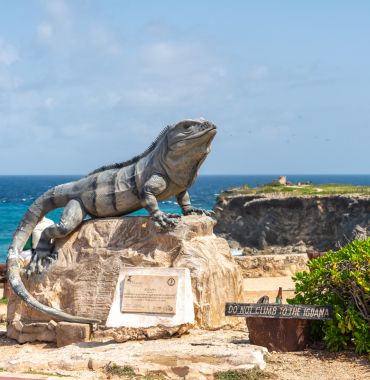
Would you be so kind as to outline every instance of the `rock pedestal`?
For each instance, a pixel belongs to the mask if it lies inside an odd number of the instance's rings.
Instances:
[[[158,229],[149,217],[132,217],[99,219],[87,221],[77,230],[66,238],[57,241],[58,260],[44,274],[32,276],[28,281],[24,276],[23,280],[28,290],[42,303],[72,314],[101,320],[104,326],[107,319],[114,295],[118,278],[122,268],[129,267],[161,267],[186,268],[190,270],[194,304],[195,320],[198,327],[208,329],[217,329],[238,324],[241,320],[224,316],[224,307],[226,302],[242,302],[242,276],[241,271],[231,255],[227,241],[213,235],[214,220],[206,216],[188,216],[182,218],[174,229],[165,232]],[[12,293],[8,307],[8,336],[24,341],[22,328],[15,328],[17,321],[21,321],[24,326],[44,322],[47,327],[50,316],[37,312],[29,307]],[[39,338],[33,334],[33,340]]]

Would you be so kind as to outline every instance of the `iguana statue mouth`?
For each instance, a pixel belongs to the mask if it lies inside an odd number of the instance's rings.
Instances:
[[[212,126],[194,136],[190,136],[184,139],[186,140],[190,140],[199,138],[205,135],[215,136],[217,132],[216,127],[217,126],[212,125]]]
[[[64,321],[83,323],[98,323],[96,319],[74,316],[42,304],[33,297],[24,286],[20,274],[22,263],[19,253],[21,252],[33,230],[43,216],[54,209],[64,207],[60,222],[48,227],[43,231],[38,245],[26,270],[27,276],[43,272],[56,258],[56,252],[51,252],[50,243],[53,239],[65,237],[80,226],[86,215],[97,217],[112,217],[125,215],[144,207],[160,228],[173,228],[181,215],[163,213],[158,206],[158,200],[165,200],[175,195],[184,215],[201,214],[212,216],[212,212],[192,207],[187,189],[195,180],[200,166],[210,151],[210,144],[216,134],[216,125],[203,119],[187,119],[164,129],[153,143],[141,154],[127,161],[111,165],[103,166],[77,181],[57,186],[49,190],[38,198],[30,207],[17,227],[8,251],[8,276],[10,284],[16,294],[31,307]]]

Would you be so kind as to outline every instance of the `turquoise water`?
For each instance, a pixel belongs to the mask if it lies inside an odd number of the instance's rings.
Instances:
[[[0,176],[0,262],[5,261],[7,249],[11,240],[12,235],[21,219],[29,206],[37,197],[50,188],[58,184],[64,183],[78,179],[80,176]],[[212,209],[214,205],[217,195],[222,191],[229,188],[246,184],[253,186],[264,184],[269,182],[276,178],[276,175],[211,175],[207,176],[200,176],[189,191],[191,196],[193,205],[199,207],[206,209]],[[356,185],[370,185],[370,175],[290,175],[287,180],[294,182],[312,181],[314,183],[346,183]],[[162,202],[160,206],[163,211],[172,212],[179,212],[180,210],[174,198],[167,201]],[[60,217],[61,210],[56,210],[49,214],[49,217],[55,221]],[[148,213],[144,210],[140,210],[134,214],[144,215]]]

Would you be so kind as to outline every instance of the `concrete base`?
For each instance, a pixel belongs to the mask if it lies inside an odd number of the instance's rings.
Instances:
[[[190,272],[187,268],[123,268],[120,273],[115,292],[113,301],[106,324],[107,327],[123,327],[142,328],[162,325],[168,327],[173,327],[185,324],[190,324],[194,323],[194,314],[193,299]],[[176,309],[176,313],[172,315],[166,314],[132,313],[121,313],[121,307],[124,281],[126,276],[132,275],[155,275],[178,276],[178,283]]]

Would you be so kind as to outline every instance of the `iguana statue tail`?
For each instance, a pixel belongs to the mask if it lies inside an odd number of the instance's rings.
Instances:
[[[99,320],[91,319],[72,315],[42,304],[33,297],[27,290],[23,284],[20,275],[22,268],[22,261],[19,255],[36,225],[41,220],[43,216],[56,207],[56,201],[58,198],[58,203],[57,207],[61,207],[69,201],[64,196],[56,198],[55,193],[63,186],[58,186],[49,190],[37,199],[32,205],[27,212],[21,223],[14,234],[12,243],[8,251],[7,266],[7,272],[8,280],[14,292],[24,301],[33,308],[41,312],[54,316],[58,319],[69,322],[95,324],[100,322]]]

